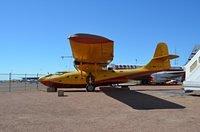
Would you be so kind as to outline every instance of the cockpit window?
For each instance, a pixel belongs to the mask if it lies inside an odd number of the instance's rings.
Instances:
[[[53,75],[51,74],[49,74],[44,77],[49,77]]]
[[[55,75],[62,75],[66,72],[56,72]]]

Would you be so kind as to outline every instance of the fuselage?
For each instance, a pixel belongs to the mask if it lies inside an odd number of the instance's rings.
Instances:
[[[95,77],[95,86],[109,85],[114,84],[124,83],[129,81],[129,79],[133,79],[141,75],[150,74],[154,71],[149,71],[149,70],[142,67],[141,68],[133,69],[114,70],[103,70],[92,73]],[[86,81],[87,73],[86,73],[83,71],[75,71],[73,72],[64,73],[54,74],[50,74],[46,76],[40,78],[39,81],[45,85],[49,87],[64,88],[81,87],[85,87],[86,85]]]

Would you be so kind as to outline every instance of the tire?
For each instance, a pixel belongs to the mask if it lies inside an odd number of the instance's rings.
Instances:
[[[95,90],[95,86],[92,84],[87,84],[86,89],[87,92],[94,92]]]
[[[57,88],[49,87],[47,88],[47,92],[57,92]]]
[[[95,90],[95,77],[90,73],[86,78],[86,85],[87,83],[86,87],[86,91],[89,92],[94,92]]]
[[[148,80],[144,79],[146,80],[142,80],[141,83],[143,85],[148,85],[149,84]]]

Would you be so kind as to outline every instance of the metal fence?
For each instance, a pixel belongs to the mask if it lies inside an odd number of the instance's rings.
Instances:
[[[39,82],[38,81],[39,77],[43,76],[43,74],[22,74],[6,73],[0,73],[0,92],[9,92],[20,91],[24,91],[41,90],[46,90],[46,87]]]

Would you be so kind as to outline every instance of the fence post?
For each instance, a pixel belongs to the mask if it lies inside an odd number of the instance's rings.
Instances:
[[[25,75],[25,92],[26,90],[26,81],[27,83],[26,73]]]
[[[11,73],[9,73],[9,92],[11,92],[11,81],[12,77],[11,79]]]
[[[37,80],[37,91],[38,89],[38,79]],[[37,72],[37,79],[39,76],[39,74]]]

